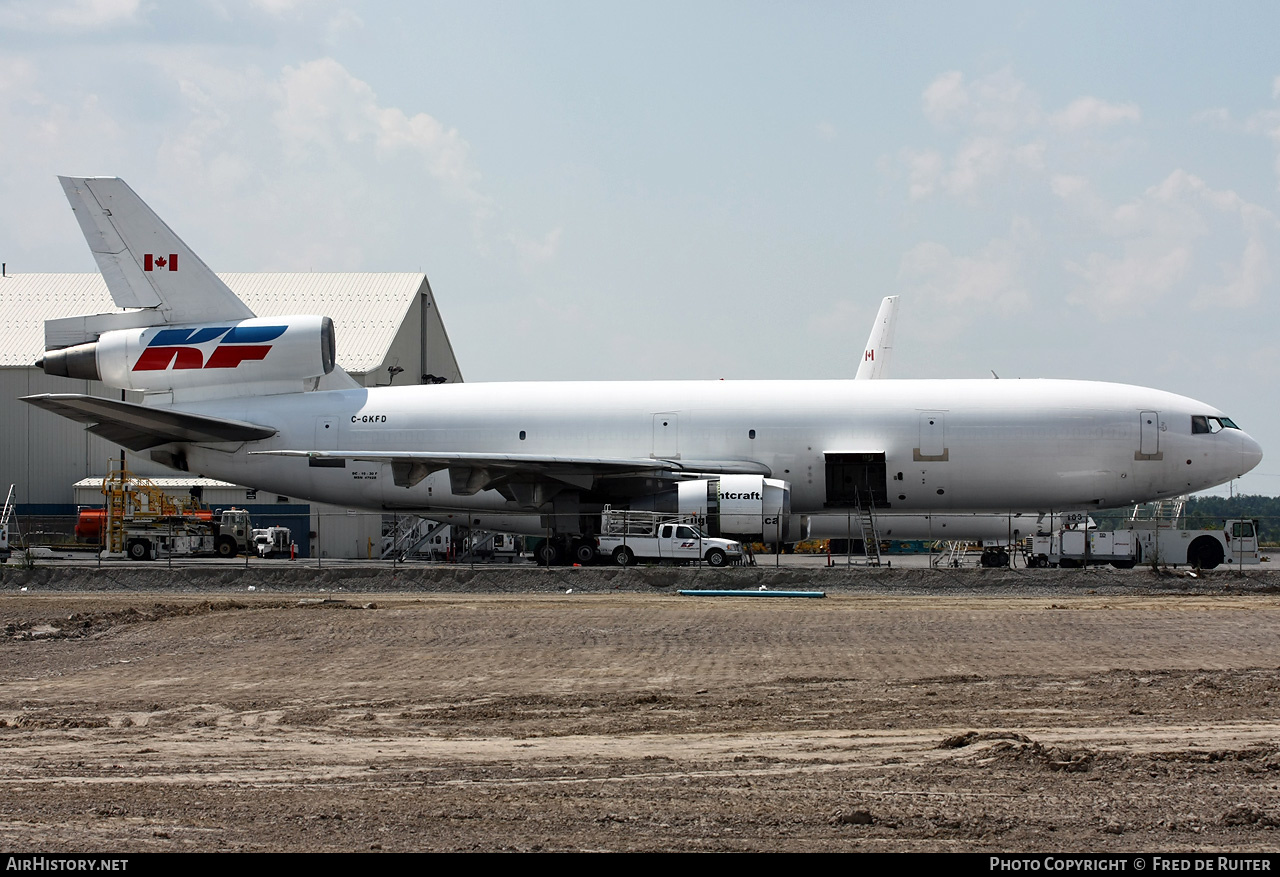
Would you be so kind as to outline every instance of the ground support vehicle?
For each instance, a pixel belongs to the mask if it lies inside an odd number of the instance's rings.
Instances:
[[[255,534],[266,530],[254,531],[248,511],[232,508],[220,512],[208,519],[185,516],[170,516],[123,521],[120,530],[125,550],[123,555],[134,560],[147,560],[169,556],[215,556],[229,559],[243,553],[266,557],[278,553],[289,553],[289,533],[287,528],[268,528],[283,532],[264,537],[264,543],[259,543]],[[120,556],[120,552],[106,552],[106,556]]]
[[[13,498],[14,486],[11,484],[3,509],[0,513],[0,563],[7,562],[11,555],[9,531],[9,523],[13,510]]]
[[[252,530],[255,553],[260,557],[268,557],[288,555],[292,555],[291,538],[290,530],[284,527],[275,526],[266,528],[257,528]]]
[[[696,517],[641,511],[616,511],[606,508],[602,514],[602,525],[596,548],[597,556],[609,558],[617,565],[626,566],[645,561],[681,563],[703,561],[714,568],[742,561],[743,552],[741,544],[731,540],[707,536],[700,527]]]
[[[1213,569],[1223,564],[1256,564],[1260,561],[1256,521],[1232,519],[1226,521],[1222,530],[1183,529],[1162,525],[1155,521],[1131,521],[1128,528],[1117,530],[1066,529],[1050,534],[1033,536],[1029,565],[1040,566],[1080,567],[1089,564],[1108,564],[1120,568],[1130,568],[1141,563],[1154,563],[1164,566],[1189,566],[1200,569]]]
[[[100,540],[104,557],[125,557],[135,560],[149,560],[161,556],[215,556],[230,558],[240,554],[269,555],[290,552],[290,534],[288,528],[276,527],[254,530],[247,510],[234,508],[213,512],[202,507],[197,497],[181,497],[168,494],[148,479],[135,477],[125,470],[117,469],[109,473],[103,480],[104,507],[100,509],[81,509],[75,531],[78,538]]]

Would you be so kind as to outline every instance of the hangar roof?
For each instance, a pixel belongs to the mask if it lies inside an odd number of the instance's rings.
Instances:
[[[419,289],[434,300],[424,273],[222,273],[218,275],[258,316],[278,316],[294,314],[321,314],[334,319],[338,364],[348,372],[365,373],[377,367],[385,357]],[[65,273],[61,274],[11,274],[0,279],[0,367],[30,367],[44,354],[44,320],[117,311],[100,273]]]
[[[148,481],[162,489],[188,489],[198,486],[204,488],[235,488],[240,487],[231,483],[210,478],[192,476],[188,477],[174,477],[145,475],[139,477]],[[104,480],[103,476],[96,476],[82,479],[74,483],[73,488],[80,489],[101,489]]]

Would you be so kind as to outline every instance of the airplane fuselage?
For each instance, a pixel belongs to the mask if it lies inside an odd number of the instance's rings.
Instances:
[[[883,381],[732,381],[502,383],[377,388],[234,398],[181,405],[184,410],[274,427],[276,436],[242,445],[181,445],[189,471],[294,497],[379,510],[497,515],[534,513],[493,490],[455,493],[448,471],[437,471],[411,486],[398,486],[386,462],[349,459],[320,467],[307,458],[262,456],[245,453],[288,449],[380,452],[465,451],[506,454],[757,461],[790,485],[792,514],[837,513],[847,502],[831,479],[832,460],[883,460],[883,491],[877,498],[878,510],[899,513],[1046,511],[1111,507],[1177,495],[1220,484],[1251,469],[1262,456],[1257,443],[1239,428],[1193,434],[1192,416],[1221,417],[1216,409],[1184,396],[1129,385],[1061,380],[891,380]]]

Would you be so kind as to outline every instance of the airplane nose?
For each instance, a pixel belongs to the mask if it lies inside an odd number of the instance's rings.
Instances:
[[[1241,437],[1241,475],[1253,469],[1261,462],[1263,455],[1261,447],[1255,439],[1244,433]]]

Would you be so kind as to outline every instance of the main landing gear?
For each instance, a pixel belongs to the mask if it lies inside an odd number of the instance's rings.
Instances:
[[[984,568],[1006,568],[1010,566],[1010,556],[1007,550],[1002,547],[989,547],[984,549],[980,559],[980,565]]]
[[[596,540],[590,536],[576,536],[572,537],[555,535],[540,542],[533,552],[537,564],[541,566],[575,565],[586,566],[596,562]]]

